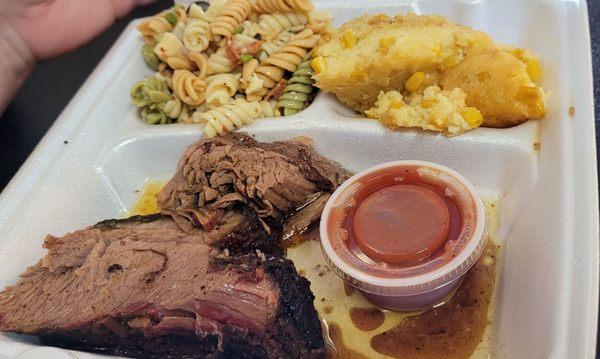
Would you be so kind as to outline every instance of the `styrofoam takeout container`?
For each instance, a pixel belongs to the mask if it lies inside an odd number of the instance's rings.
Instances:
[[[321,93],[307,110],[288,118],[262,120],[245,129],[260,140],[271,141],[306,135],[312,137],[320,153],[341,163],[353,172],[387,161],[407,159],[431,161],[453,168],[472,182],[483,198],[496,198],[499,203],[499,235],[503,240],[505,252],[494,325],[497,333],[492,350],[493,356],[503,358],[593,358],[595,350],[598,302],[599,249],[597,181],[593,114],[591,58],[586,3],[582,0],[411,0],[387,1],[333,0],[315,2],[316,7],[332,10],[335,25],[366,12],[394,14],[407,11],[444,15],[455,21],[488,32],[496,41],[532,49],[540,55],[544,68],[543,85],[550,93],[549,112],[543,120],[529,122],[510,129],[478,129],[451,139],[419,131],[408,130],[391,132],[375,122],[358,119],[329,95]],[[0,196],[0,288],[15,283],[19,274],[43,255],[42,241],[46,233],[60,235],[107,218],[119,217],[131,206],[146,179],[167,179],[173,174],[182,150],[199,137],[201,128],[196,125],[149,126],[140,122],[136,109],[129,103],[129,89],[133,83],[151,73],[139,55],[140,39],[133,22],[126,30]],[[14,356],[35,346],[32,339],[10,334],[0,334],[0,358]],[[94,354],[71,352],[79,358],[92,358]],[[43,349],[37,349],[38,357],[51,358]]]

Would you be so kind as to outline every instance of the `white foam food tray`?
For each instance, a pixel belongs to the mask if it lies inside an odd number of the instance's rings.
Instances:
[[[483,197],[496,199],[499,204],[499,233],[505,252],[499,282],[492,356],[502,358],[592,358],[595,352],[598,300],[598,201],[593,112],[591,61],[586,3],[578,0],[466,0],[386,1],[333,0],[315,2],[316,7],[332,10],[335,25],[367,12],[394,14],[411,11],[426,14],[438,14],[488,33],[499,42],[532,49],[540,55],[544,67],[543,86],[550,91],[549,112],[543,120],[531,121],[510,129],[478,129],[453,138],[411,130],[391,132],[374,121],[357,118],[329,95],[320,93],[308,109],[292,117],[261,120],[244,129],[265,141],[288,139],[300,135],[312,136],[319,152],[354,172],[385,161],[408,159],[432,161],[454,168],[471,181]],[[147,125],[140,121],[137,109],[129,102],[129,91],[133,83],[151,74],[139,53],[141,41],[132,22],[83,86],[30,157],[0,196],[0,288],[15,283],[19,274],[43,256],[42,240],[47,233],[60,235],[104,219],[122,216],[139,195],[133,191],[142,188],[147,179],[169,179],[184,148],[199,138],[202,128],[197,125]],[[0,358],[11,357],[36,347],[28,338],[10,334],[0,334]],[[51,357],[51,352],[34,352],[34,357]],[[91,358],[93,354],[73,352],[78,358]],[[68,357],[64,351],[52,351],[56,357]]]

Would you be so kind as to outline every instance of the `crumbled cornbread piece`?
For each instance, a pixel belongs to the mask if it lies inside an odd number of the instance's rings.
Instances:
[[[545,102],[545,95],[542,89],[533,82],[528,73],[526,64],[510,53],[500,50],[495,50],[471,56],[462,61],[459,65],[443,73],[440,79],[440,86],[445,89],[459,88],[467,94],[466,104],[478,108],[485,117],[484,125],[490,127],[507,127],[517,125],[528,119],[538,119],[544,116],[546,111]]]
[[[358,111],[365,111],[373,106],[380,92],[395,90],[405,95],[436,85],[445,90],[460,88],[466,95],[466,105],[479,109],[484,118],[483,125],[493,127],[509,127],[526,121],[543,117],[546,110],[544,91],[536,84],[542,73],[539,61],[531,51],[506,47],[495,44],[489,36],[482,32],[453,23],[442,17],[407,14],[391,18],[385,15],[365,16],[353,19],[330,33],[314,51],[315,59],[312,64],[315,71],[316,86],[328,92],[334,93],[343,103]]]
[[[397,91],[381,92],[374,107],[365,111],[368,117],[377,119],[383,124],[390,128],[395,129],[402,127],[417,127],[427,130],[441,132],[449,136],[455,136],[480,126],[483,121],[482,115],[476,108],[467,106],[465,102],[466,94],[458,88],[448,91],[442,90],[437,86],[429,86],[421,93],[415,92],[405,98]]]

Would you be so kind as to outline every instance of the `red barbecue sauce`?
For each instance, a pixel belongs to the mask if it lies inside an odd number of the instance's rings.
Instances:
[[[413,184],[399,184],[379,189],[363,200],[354,214],[353,227],[356,242],[363,252],[371,259],[397,265],[415,262],[428,257],[441,247],[445,243],[450,227],[450,213],[443,198],[434,191],[426,187]]]
[[[341,230],[344,244],[360,260],[373,263],[383,263],[395,268],[417,264],[439,256],[444,257],[445,246],[448,241],[456,240],[461,230],[461,212],[457,204],[451,197],[446,195],[446,186],[431,179],[423,178],[417,171],[417,167],[409,166],[399,169],[384,169],[360,180],[358,188],[354,190],[347,204],[332,209],[328,223],[328,229],[331,234]],[[334,248],[341,243],[333,241]]]

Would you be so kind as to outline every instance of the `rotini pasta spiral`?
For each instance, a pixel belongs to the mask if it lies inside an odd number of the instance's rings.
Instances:
[[[155,73],[155,78],[161,81],[165,81],[167,84],[169,89],[172,89],[172,80],[173,70],[165,63],[159,63],[159,68],[157,73]]]
[[[234,130],[244,125],[251,124],[254,120],[262,115],[263,109],[258,101],[254,101],[250,102],[242,99],[238,99],[232,102],[203,113],[193,113],[192,121],[204,124],[203,133],[208,137],[214,137]]]
[[[170,94],[166,82],[155,78],[150,77],[135,83],[130,92],[131,100],[133,104],[139,107],[144,107],[153,104],[165,102],[170,99]]]
[[[234,69],[235,66],[227,55],[226,49],[224,47],[220,47],[215,53],[211,54],[208,58],[208,75],[220,73],[224,73],[229,72]]]
[[[210,0],[210,5],[206,11],[207,16],[211,19],[218,15],[222,10],[228,0]]]
[[[145,123],[150,124],[163,124],[172,123],[173,121],[169,119],[161,108],[155,104],[142,108],[141,115]]]
[[[258,60],[253,58],[243,64],[240,82],[240,89],[244,90],[246,97],[249,101],[256,101],[261,99],[263,97],[259,93],[263,87],[263,81],[259,79],[255,72],[259,64]]]
[[[217,107],[227,103],[231,102],[232,98],[238,91],[240,78],[241,74],[218,74],[206,78],[207,86],[205,94],[205,102],[211,107]]]
[[[186,12],[186,8],[180,5],[175,5],[172,10],[172,12],[176,15],[178,23],[179,22],[186,22],[188,17]]]
[[[314,34],[309,28],[293,36],[291,40],[282,48],[262,61],[256,71],[258,76],[264,83],[263,88],[259,93],[263,95],[267,93],[269,89],[273,88],[283,77],[285,71],[295,71],[297,67],[307,55],[309,50],[313,48],[318,43],[320,36]]]
[[[263,60],[265,59],[279,50],[289,42],[295,34],[292,30],[296,30],[296,27],[293,27],[281,32],[274,38],[272,40],[263,42],[261,46],[262,51],[259,55],[259,60]],[[301,26],[300,31],[305,28]]]
[[[190,4],[187,11],[189,19],[201,19],[209,21],[210,19],[209,15],[207,14],[203,8],[195,3],[191,3],[193,4]]]
[[[152,44],[157,42],[160,37],[164,34],[172,30],[173,27],[169,23],[161,14],[143,20],[137,27],[137,29],[143,37],[144,41],[148,44]]]
[[[164,112],[168,117],[177,121],[178,122],[188,123],[191,122],[188,105],[182,101],[179,97],[175,96],[164,104]]]
[[[246,35],[242,33],[243,34],[237,34],[232,37],[232,43],[239,47],[244,48],[249,46],[252,45],[258,41],[254,38],[250,36]]]
[[[200,7],[195,4],[192,4],[189,11],[190,15],[190,19],[188,20],[183,33],[183,42],[186,48],[192,51],[199,52],[203,51],[208,47],[209,43],[208,31],[209,27],[209,18]]]
[[[193,66],[188,59],[187,59],[183,57],[171,57],[166,59],[166,63],[174,70],[189,70],[189,71],[193,70]]]
[[[249,20],[245,20],[242,24],[242,34],[243,34],[250,37],[254,37],[258,34],[257,31],[257,27],[256,23]]]
[[[259,101],[259,102],[261,109],[261,117],[277,117],[281,115],[281,114],[274,101]]]
[[[305,59],[293,73],[277,103],[276,107],[283,109],[283,115],[287,116],[295,114],[304,109],[307,105],[310,95],[314,89],[313,85],[314,81],[311,77],[314,71],[311,69],[309,59]]]
[[[155,78],[147,78],[138,82],[132,87],[130,95],[132,103],[141,108],[141,115],[143,120],[148,124],[169,123],[169,122],[163,110],[166,102],[170,100],[171,96],[166,83]]]
[[[293,36],[291,41],[289,42],[282,48],[260,63],[263,65],[270,65],[282,68],[288,71],[294,71],[308,53],[308,51],[314,47],[318,43],[320,36],[313,33],[311,29],[307,29]]]
[[[172,33],[165,33],[160,40],[155,46],[153,50],[157,57],[163,61],[170,57],[178,56],[182,53],[183,45],[181,41]]]
[[[141,50],[142,56],[144,60],[153,70],[157,71],[160,63],[159,59],[157,57],[153,51],[153,47],[147,44],[144,44],[141,48]]]
[[[185,22],[178,22],[173,29],[172,32],[176,37],[182,41],[183,39],[183,35],[185,28]]]
[[[178,70],[182,69],[187,70],[192,70],[192,65],[184,54],[183,48],[183,44],[173,33],[165,33],[153,49],[158,58],[168,64],[173,69]]]
[[[187,22],[183,35],[183,42],[188,50],[200,52],[203,51],[207,48],[209,44],[208,31],[208,22],[203,20],[197,19],[193,19]]]
[[[244,85],[250,80],[251,76],[254,72],[258,66],[259,64],[258,60],[254,58],[252,58],[252,59],[244,63],[243,63],[241,80]]]
[[[249,101],[254,101],[259,100],[263,97],[262,92],[263,87],[264,89],[264,81],[259,78],[255,73],[252,73],[245,91],[246,96]]]
[[[309,0],[255,0],[253,6],[253,10],[258,13],[267,13],[284,12],[301,11],[306,13],[310,12],[313,8],[312,2]]]
[[[198,105],[204,102],[205,98],[206,83],[191,72],[187,70],[175,70],[172,78],[173,84],[173,90],[176,96],[177,96],[184,102],[189,105]]]
[[[299,13],[287,12],[285,13],[280,13],[264,14],[259,16],[257,26],[257,33],[261,34],[262,38],[266,40],[272,39],[285,29],[300,25],[305,25],[309,19],[305,14]]]
[[[203,79],[206,77],[208,69],[208,62],[205,55],[204,54],[191,52],[188,55],[189,60],[196,65],[197,69],[198,69],[198,73],[197,77],[201,79]]]
[[[210,22],[210,35],[227,37],[232,35],[234,30],[247,18],[251,10],[250,0],[229,0],[224,6],[217,16]]]

